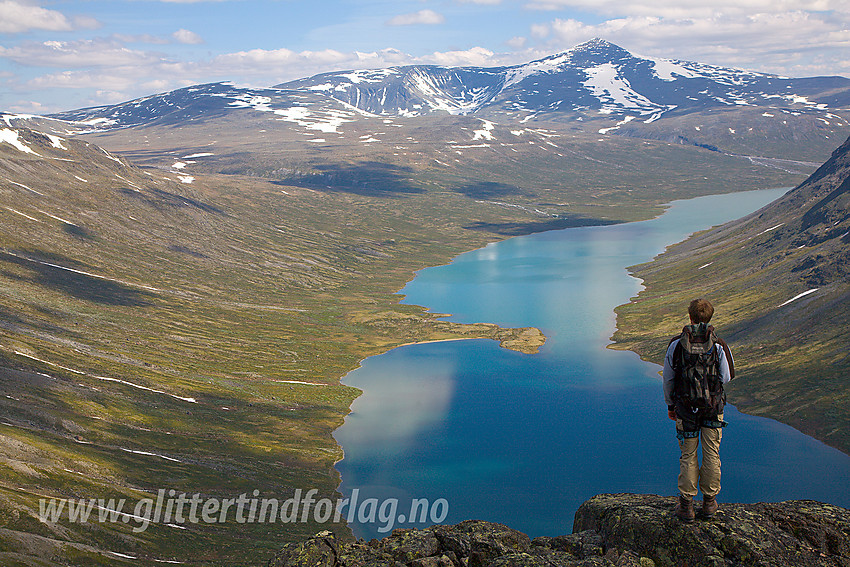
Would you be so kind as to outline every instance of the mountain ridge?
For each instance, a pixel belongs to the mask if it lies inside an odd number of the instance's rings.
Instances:
[[[565,51],[524,64],[498,67],[448,67],[436,65],[408,65],[381,69],[328,72],[283,83],[264,89],[243,88],[224,82],[196,85],[115,105],[99,106],[51,114],[47,117],[70,122],[88,122],[92,128],[100,129],[142,124],[181,110],[191,94],[207,97],[206,106],[220,110],[269,104],[273,98],[278,104],[278,110],[296,105],[299,99],[331,98],[361,112],[391,116],[414,116],[438,112],[469,115],[484,112],[523,114],[523,118],[544,114],[596,113],[621,118],[628,116],[654,121],[666,113],[738,106],[770,106],[774,101],[792,105],[801,112],[824,112],[831,108],[850,108],[850,79],[839,77],[792,78],[680,60],[636,56],[621,47],[597,38]],[[229,103],[214,101],[214,97],[229,99]]]
[[[759,96],[804,100],[805,94],[782,92],[795,86],[796,80],[769,74],[727,68],[679,60],[639,57],[612,43],[596,38],[565,51],[520,65],[487,68],[471,67],[444,67],[433,65],[411,65],[377,70],[333,72],[279,84],[274,88],[319,91],[353,106],[376,114],[417,113],[439,110],[460,114],[471,114],[495,104],[505,111],[551,112],[590,109],[619,115],[631,112],[650,117],[678,108],[704,108],[736,104],[754,104]],[[846,89],[850,84],[850,79],[828,80],[831,86]],[[682,83],[673,95],[664,83],[678,83]],[[423,75],[430,75],[431,82],[426,84]],[[759,88],[773,90],[770,94],[760,92]],[[470,85],[460,74],[470,77]],[[723,92],[717,87],[721,85],[728,88]],[[536,92],[537,97],[524,96]]]

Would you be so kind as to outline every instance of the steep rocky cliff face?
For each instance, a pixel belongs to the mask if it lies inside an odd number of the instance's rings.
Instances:
[[[756,566],[763,567],[850,567],[850,510],[814,501],[791,501],[773,504],[723,504],[715,517],[709,520],[701,519],[692,524],[683,524],[672,516],[675,498],[650,495],[622,494],[602,494],[584,503],[575,514],[574,534],[552,537],[531,537],[503,525],[471,520],[452,526],[435,526],[422,530],[395,530],[387,539],[341,543],[331,532],[324,532],[304,542],[288,544],[270,561],[269,567],[357,567],[376,566],[399,567],[479,567],[536,566],[575,567],[606,566],[635,567],[731,567]]]

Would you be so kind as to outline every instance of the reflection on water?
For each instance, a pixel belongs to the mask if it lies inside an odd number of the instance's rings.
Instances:
[[[662,398],[657,365],[641,361],[634,353],[605,349],[614,328],[614,309],[641,289],[638,281],[628,276],[624,267],[643,262],[693,232],[753,211],[782,194],[777,190],[680,201],[658,220],[612,226],[576,228],[515,238],[459,256],[449,265],[423,270],[405,289],[407,303],[421,304],[461,322],[494,322],[507,326],[538,326],[549,339],[538,355],[526,355],[499,348],[494,341],[476,340],[406,346],[367,360],[343,382],[365,390],[335,436],[346,453],[339,465],[346,497],[354,489],[377,498],[399,498],[401,512],[411,498],[446,499],[450,506],[447,523],[476,518],[503,522],[534,536],[571,533],[574,510],[586,499],[601,492],[639,492],[675,494],[679,449]],[[744,502],[812,498],[849,506],[850,458],[775,421],[743,415],[728,407],[723,445],[723,500]],[[357,536],[381,537],[374,524],[353,525]],[[722,334],[722,312],[715,323]]]
[[[420,351],[415,351],[401,360],[382,361],[380,371],[371,373],[370,394],[356,399],[346,420],[356,432],[358,445],[358,455],[366,458],[385,457],[402,453],[416,436],[431,430],[444,420],[453,396],[455,367],[451,357],[435,358],[426,356]],[[364,372],[368,372],[376,363],[374,358],[364,361]]]

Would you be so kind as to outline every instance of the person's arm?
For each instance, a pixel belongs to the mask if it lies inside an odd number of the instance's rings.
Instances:
[[[731,353],[725,343],[722,343],[720,362],[720,370],[721,380],[723,384],[726,384],[734,378],[734,361],[732,360]]]
[[[668,415],[671,419],[675,419],[675,415],[673,395],[675,372],[673,368],[673,356],[675,349],[679,342],[679,338],[671,342],[666,352],[663,366],[662,377],[663,389],[665,402],[668,407]]]

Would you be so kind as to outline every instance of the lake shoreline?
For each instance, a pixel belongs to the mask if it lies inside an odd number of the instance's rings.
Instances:
[[[333,435],[347,456],[338,467],[341,493],[371,487],[379,498],[400,492],[410,497],[446,498],[453,504],[451,522],[473,517],[516,525],[518,529],[538,535],[569,528],[566,518],[584,500],[607,489],[667,493],[675,459],[657,458],[671,451],[669,420],[651,409],[662,405],[656,365],[646,365],[647,357],[615,355],[609,338],[616,329],[615,308],[639,292],[639,282],[628,276],[628,266],[648,261],[698,228],[722,223],[777,198],[776,190],[741,197],[719,196],[700,201],[680,200],[667,206],[675,214],[649,222],[554,231],[505,240],[461,255],[438,269],[418,271],[416,282],[402,289],[406,301],[434,309],[433,315],[466,322],[490,320],[506,327],[531,325],[544,330],[551,340],[539,356],[518,357],[486,341],[440,340],[411,341],[416,349],[396,349],[363,362],[360,373],[346,375],[344,383],[364,393],[352,403],[352,414]],[[850,465],[836,455],[826,454],[813,465],[799,461],[802,454],[821,454],[814,440],[780,424],[735,414],[742,429],[726,445],[726,458],[733,470],[727,497],[748,501],[795,497],[823,499],[843,472],[829,480],[822,470],[825,462],[850,475]],[[799,465],[791,468],[808,471],[810,482],[795,486],[783,471],[754,485],[748,445],[767,446],[777,434],[786,448],[765,457],[768,462],[779,457]],[[615,446],[627,455],[628,467],[610,467],[604,459],[580,457],[584,448]],[[545,478],[554,491],[547,503],[542,502],[536,489]],[[640,431],[617,427],[619,420],[641,419]],[[512,504],[511,491],[523,495],[521,510]],[[369,527],[351,525],[360,538]],[[612,407],[619,419],[610,420]]]
[[[771,307],[769,301],[762,299],[763,289],[757,288],[742,289],[728,284],[729,276],[714,278],[707,271],[699,279],[705,290],[701,293],[713,301],[717,310],[718,333],[729,340],[739,371],[739,379],[727,387],[728,400],[743,414],[768,418],[784,424],[849,456],[850,448],[846,437],[831,437],[840,421],[841,412],[836,419],[835,408],[808,398],[796,405],[808,407],[805,413],[798,413],[794,403],[789,402],[797,392],[809,390],[827,370],[813,366],[801,365],[785,347],[773,355],[786,360],[785,368],[765,368],[762,349],[766,345],[756,341],[745,332],[752,322],[766,318]],[[686,275],[688,270],[699,269],[715,263],[717,256],[702,249],[725,231],[741,230],[756,216],[756,212],[705,231],[700,231],[677,243],[647,262],[628,267],[628,274],[641,282],[641,290],[627,302],[616,306],[616,328],[608,348],[613,350],[634,352],[644,361],[660,364],[667,338],[681,329],[669,322],[683,318],[677,313],[671,313],[669,303],[674,302],[683,311],[687,304],[679,290],[693,286],[694,278]],[[807,376],[813,377],[812,386],[793,385]],[[752,392],[764,391],[768,384],[772,394],[761,399]],[[737,234],[733,244],[750,240],[746,233]],[[754,313],[754,305],[763,305],[766,311]],[[721,272],[732,268],[719,262]],[[786,403],[777,403],[776,396]]]

